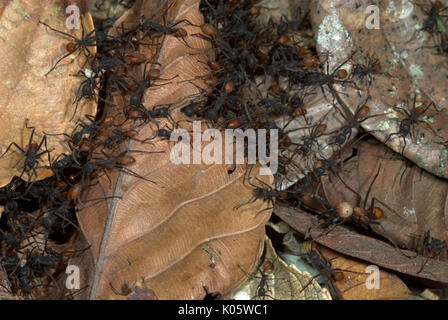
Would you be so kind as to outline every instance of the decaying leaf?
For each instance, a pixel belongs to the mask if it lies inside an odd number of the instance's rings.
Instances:
[[[383,268],[396,271],[402,273],[443,283],[448,283],[448,263],[434,259],[428,259],[411,251],[401,249],[400,251],[395,247],[383,241],[359,234],[352,231],[343,226],[336,226],[329,232],[318,227],[317,217],[300,210],[281,205],[276,205],[274,213],[287,223],[294,229],[304,235],[309,235],[314,241],[342,254],[366,261]],[[420,268],[425,264],[424,269]]]
[[[397,58],[402,62],[408,73],[421,90],[437,105],[439,109],[448,109],[448,79],[446,75],[447,70],[446,59],[441,52],[437,50],[437,45],[441,45],[441,39],[437,36],[430,32],[423,31],[425,22],[430,18],[424,11],[429,11],[434,2],[403,1],[391,0],[392,1],[379,2],[381,12],[385,12],[382,28],[385,36],[390,45],[395,48]],[[438,2],[444,7],[448,6],[448,1],[444,0]],[[446,26],[441,26],[440,31],[446,32]],[[443,24],[439,17],[436,22],[438,25]]]
[[[92,249],[94,261],[87,269],[91,270],[89,294],[90,298],[114,295],[114,287],[118,292],[124,287],[141,280],[160,299],[199,299],[205,297],[203,286],[227,296],[248,276],[240,272],[240,267],[250,271],[259,259],[263,248],[264,226],[270,215],[269,203],[261,199],[241,206],[238,210],[234,208],[254,198],[253,188],[244,183],[247,179],[246,166],[237,165],[231,172],[228,165],[205,164],[177,165],[170,160],[170,151],[174,145],[166,140],[159,138],[153,140],[153,145],[132,141],[128,145],[129,150],[145,150],[152,153],[130,152],[137,162],[127,168],[147,180],[118,171],[107,173],[111,182],[104,176],[99,178],[99,183],[89,190],[89,198],[100,198],[106,196],[121,197],[98,203],[82,210],[78,215],[81,227]],[[198,94],[198,87],[187,81],[207,74],[207,69],[198,60],[207,61],[206,52],[210,44],[196,36],[187,36],[182,39],[171,36],[159,38],[160,48],[144,48],[143,54],[152,59],[161,72],[160,78],[177,78],[163,85],[155,85],[146,91],[144,103],[148,109],[156,105],[187,100],[190,95]],[[202,24],[202,17],[198,11],[198,0],[176,2],[167,9],[162,2],[138,2],[117,24],[143,16],[162,22],[163,14],[168,24],[185,19],[196,25]],[[142,140],[153,135],[155,128],[148,125],[141,129],[137,137]],[[182,118],[179,105],[171,109],[171,115],[178,123]],[[182,25],[189,35],[200,32],[198,27]],[[262,177],[263,183],[272,184],[270,177]],[[258,168],[250,176],[254,182]],[[165,125],[168,129],[172,125],[168,120]],[[187,42],[191,48],[187,47],[183,40]]]
[[[447,113],[438,111],[432,106],[426,111],[423,120],[412,125],[412,134],[398,135],[401,119],[409,117],[404,112],[400,112],[397,108],[403,108],[411,111],[413,107],[413,95],[423,90],[439,106],[444,105],[446,98],[445,87],[446,79],[440,82],[431,81],[429,75],[435,74],[427,69],[428,78],[423,73],[416,76],[419,66],[413,59],[425,50],[416,51],[416,44],[403,41],[403,34],[414,34],[415,24],[402,28],[405,24],[398,18],[401,6],[396,3],[401,1],[380,1],[381,27],[377,29],[366,27],[366,7],[372,3],[360,3],[356,1],[322,0],[314,3],[311,7],[311,15],[315,32],[317,36],[317,47],[319,52],[330,53],[330,72],[337,66],[346,61],[342,68],[351,73],[356,63],[365,66],[377,59],[380,72],[368,76],[361,80],[351,77],[347,78],[347,84],[334,86],[344,104],[354,113],[357,107],[366,103],[370,109],[370,116],[378,115],[362,122],[363,128],[398,152],[402,153],[419,166],[436,175],[443,177],[448,177],[446,168],[447,154],[444,142],[448,136],[445,126]],[[417,102],[418,106],[427,107],[431,101],[421,95]],[[442,89],[428,90],[428,80],[432,87],[436,83]],[[429,66],[433,60],[419,57]],[[406,13],[406,19],[411,19],[412,13]],[[403,1],[403,6],[409,5],[408,1]],[[400,46],[395,42],[400,40]]]
[[[29,139],[32,132],[31,127],[36,127],[32,143],[41,143],[45,133],[52,134],[71,133],[81,114],[94,114],[97,104],[92,100],[80,101],[76,117],[70,121],[74,111],[76,95],[82,79],[77,73],[85,63],[85,58],[82,53],[74,60],[74,54],[63,60],[53,72],[45,76],[57,60],[67,53],[66,46],[69,42],[68,37],[64,37],[39,23],[41,21],[46,22],[54,28],[70,34],[76,37],[81,37],[82,29],[68,30],[65,23],[66,19],[65,8],[62,2],[46,0],[42,2],[20,0],[22,1],[3,1],[0,5],[0,26],[2,30],[0,40],[0,56],[3,62],[0,66],[0,77],[2,81],[0,88],[0,120],[3,124],[0,131],[0,153],[4,153],[13,141],[26,152],[29,145]],[[14,146],[0,159],[0,186],[6,185],[14,175],[19,175],[23,172],[24,154]],[[52,161],[58,155],[69,150],[63,135],[54,136],[46,135],[47,144],[43,143],[39,151],[50,150]],[[48,154],[44,153],[39,159],[37,172],[39,180],[47,177],[53,173],[42,166],[48,166]],[[89,14],[82,17],[86,34],[93,30],[93,23]],[[90,51],[95,55],[95,48],[91,46]],[[35,178],[34,172],[30,172],[32,181]],[[24,173],[23,178],[28,178]]]
[[[409,299],[411,293],[407,287],[396,275],[381,269],[376,266],[352,259],[322,246],[318,246],[319,252],[324,256],[326,260],[330,261],[332,269],[339,269],[343,272],[344,278],[339,281],[334,281],[334,284],[338,289],[344,300],[398,300]],[[374,278],[376,274],[378,277]]]
[[[359,145],[357,156],[350,159],[344,166],[344,171],[336,175],[332,174],[322,179],[326,198],[335,205],[345,201],[369,210],[373,197],[375,201],[374,205],[381,207],[384,211],[384,217],[371,224],[372,229],[377,233],[396,242],[399,246],[414,250],[422,253],[424,233],[430,230],[431,236],[441,240],[447,240],[446,209],[445,205],[448,193],[448,186],[446,181],[433,176],[416,166],[409,164],[382,145],[364,142]],[[370,188],[369,198],[366,199],[367,192]]]

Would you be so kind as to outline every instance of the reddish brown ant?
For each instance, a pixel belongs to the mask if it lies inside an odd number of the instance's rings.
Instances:
[[[448,253],[448,247],[445,240],[443,241],[433,237],[430,234],[430,230],[429,230],[425,232],[423,242],[423,256],[426,256],[427,258],[417,273],[418,274],[422,272],[429,259],[433,259],[439,256],[445,256],[445,259]]]

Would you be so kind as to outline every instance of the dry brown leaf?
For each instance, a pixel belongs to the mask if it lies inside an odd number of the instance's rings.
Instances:
[[[446,76],[446,58],[440,54],[433,48],[422,48],[433,45],[432,40],[436,37],[431,38],[427,32],[420,31],[428,17],[417,4],[423,4],[425,9],[428,9],[433,2],[417,2],[392,0],[381,3],[380,11],[388,11],[384,18],[382,27],[386,38],[390,45],[395,47],[398,56],[415,83],[417,83],[419,88],[429,96],[433,102],[437,104],[439,108],[448,109],[448,79]],[[441,0],[443,7],[448,6],[448,0]]]
[[[0,90],[0,153],[4,153],[12,141],[16,143],[26,151],[31,133],[31,129],[25,129],[25,119],[29,119],[28,127],[36,127],[33,142],[40,143],[44,133],[71,133],[80,114],[94,114],[97,104],[93,101],[82,101],[79,105],[77,116],[70,122],[74,109],[73,103],[82,78],[74,75],[78,72],[86,60],[81,57],[70,64],[73,55],[66,59],[48,76],[44,76],[58,59],[67,53],[65,46],[68,42],[66,38],[40,24],[39,20],[44,21],[56,29],[81,37],[81,30],[68,31],[65,25],[66,18],[65,7],[61,2],[48,0],[38,1],[22,0],[18,1],[3,1],[0,5],[0,26],[2,30],[0,38],[0,57],[3,62],[0,66],[0,76],[2,83]],[[0,187],[8,184],[13,175],[21,175],[24,159],[23,154],[13,146],[10,151],[0,159]],[[47,136],[47,145],[53,159],[58,155],[69,150],[64,136]],[[86,32],[93,30],[93,22],[88,14],[83,21]],[[47,177],[53,173],[47,169],[38,169],[39,180]],[[46,153],[39,162],[39,166],[49,165]],[[95,48],[90,48],[93,54]],[[43,145],[41,151],[46,150]]]
[[[428,259],[419,255],[414,258],[409,258],[404,255],[413,257],[413,252],[401,249],[401,252],[391,245],[380,240],[356,233],[342,226],[336,226],[328,233],[324,230],[318,227],[317,217],[303,211],[278,204],[273,212],[294,229],[304,235],[310,235],[314,241],[342,254],[363,260],[384,268],[417,277],[448,284],[448,263],[444,261],[439,261],[435,259]],[[423,264],[425,264],[425,268],[419,272]]]
[[[346,201],[354,205],[362,206],[362,202],[366,201],[366,210],[370,207],[373,197],[389,206],[393,211],[376,201],[375,206],[380,206],[384,211],[384,217],[378,221],[380,225],[372,224],[372,229],[379,234],[391,239],[399,245],[419,252],[423,250],[423,236],[426,231],[431,230],[431,236],[443,240],[447,240],[448,231],[445,205],[448,193],[448,186],[445,181],[431,175],[419,168],[404,161],[387,148],[381,145],[366,142],[359,145],[357,157],[350,159],[344,166],[344,171],[337,174],[346,184],[333,174],[322,179],[325,196],[331,203],[336,204]],[[368,199],[365,199],[368,190],[371,185],[371,190]],[[377,179],[371,184],[377,172]],[[358,195],[348,188],[356,191]]]
[[[344,274],[344,279],[333,282],[341,294],[344,300],[385,300],[410,299],[411,292],[403,282],[395,275],[379,268],[379,285],[378,289],[372,288],[369,289],[366,284],[371,272],[366,267],[373,266],[363,262],[352,259],[322,246],[317,246],[319,252],[324,256],[326,260],[331,262],[332,268],[342,270]]]
[[[335,86],[347,106],[354,112],[359,105],[370,95],[368,103],[371,115],[382,115],[363,122],[362,126],[380,140],[385,142],[391,133],[399,132],[399,119],[406,116],[394,110],[391,106],[405,107],[412,108],[411,92],[424,91],[439,106],[446,104],[446,80],[437,83],[424,75],[436,74],[427,67],[423,75],[416,75],[416,70],[423,70],[413,62],[416,55],[429,66],[433,59],[427,59],[416,52],[415,44],[401,43],[401,47],[396,47],[396,41],[403,41],[403,34],[414,34],[415,26],[404,28],[399,28],[390,20],[396,20],[399,9],[398,1],[383,1],[379,3],[381,18],[380,29],[368,29],[365,24],[366,19],[369,14],[365,13],[366,7],[372,3],[360,3],[354,0],[322,0],[315,1],[315,5],[311,6],[311,15],[317,40],[318,52],[331,52],[330,63],[330,70],[346,60],[353,52],[357,52],[353,58],[357,63],[366,64],[366,58],[367,54],[379,59],[382,71],[391,75],[382,74],[374,75],[368,92],[356,90],[351,84]],[[447,112],[438,112],[432,107],[426,111],[426,121],[440,137],[436,136],[425,124],[420,123],[413,125],[413,140],[409,135],[405,137],[406,142],[398,136],[394,136],[386,143],[395,151],[400,152],[404,151],[405,156],[421,167],[436,175],[443,177],[448,177],[448,173],[446,164],[448,156],[447,150],[443,143],[448,134],[445,127]],[[440,90],[428,90],[429,82],[433,88],[435,83],[440,84]],[[351,65],[347,64],[344,68],[350,71]],[[424,19],[420,11],[420,20]]]
[[[271,210],[266,210],[269,204],[260,200],[234,211],[236,206],[253,198],[253,188],[244,185],[246,167],[238,165],[233,173],[228,173],[227,165],[175,165],[170,160],[170,150],[173,145],[165,140],[155,139],[153,147],[132,140],[127,147],[132,150],[143,150],[165,152],[156,154],[131,153],[138,161],[128,169],[154,182],[145,181],[116,171],[108,173],[112,184],[104,177],[100,178],[99,183],[89,191],[89,199],[115,195],[122,198],[99,203],[81,211],[78,215],[81,228],[92,247],[93,263],[85,268],[91,271],[89,297],[109,297],[114,294],[112,286],[118,291],[124,287],[141,280],[160,299],[199,299],[205,296],[204,285],[212,292],[218,291],[227,297],[248,276],[240,273],[239,265],[248,270],[253,268],[261,255],[264,236],[264,224],[269,218]],[[146,92],[143,105],[149,109],[154,105],[180,101],[198,93],[198,88],[186,81],[207,73],[207,68],[197,60],[208,61],[199,49],[206,50],[210,44],[194,36],[184,37],[190,46],[198,49],[190,49],[178,38],[168,36],[161,39],[161,46],[154,51],[145,47],[143,53],[159,64],[162,78],[178,77],[167,85],[150,87]],[[199,0],[176,1],[166,13],[165,20],[175,22],[184,19],[198,25],[204,23],[198,11]],[[137,2],[133,9],[127,12],[117,24],[144,16],[160,22],[165,11],[164,1]],[[152,126],[145,126],[139,133],[138,138],[144,139],[154,134]],[[199,28],[187,25],[182,27],[190,34],[199,32]],[[177,121],[182,118],[178,107],[172,109],[172,116]],[[270,179],[263,178],[264,182],[271,183]]]

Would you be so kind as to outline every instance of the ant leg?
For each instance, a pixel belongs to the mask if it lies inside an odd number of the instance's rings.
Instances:
[[[267,210],[270,210],[274,208],[273,206],[272,206],[273,207],[268,207],[262,210],[261,210],[258,212],[257,213],[254,217],[254,219],[258,217],[259,214]],[[273,203],[272,203],[272,205],[275,205]]]
[[[337,177],[344,185],[344,186],[357,196],[360,199],[362,199],[361,195],[348,185],[337,172],[333,172]]]
[[[406,147],[407,143],[406,137],[403,136],[402,139],[403,137],[404,144],[403,148],[400,154],[404,157],[404,151]]]
[[[72,51],[66,54],[58,60],[57,61],[51,69],[45,74],[43,75],[46,76],[52,72],[57,66],[59,63],[60,62],[64,59],[72,54],[73,54],[74,51]]]
[[[52,152],[48,150],[47,144],[47,140],[46,135],[44,135],[37,149],[38,151],[41,148],[42,144],[45,144],[45,151],[41,152],[41,153],[36,155],[35,157],[38,158],[44,154],[47,153],[48,157],[48,162],[51,167],[51,163],[50,152]]]
[[[379,175],[382,163],[383,162],[380,162],[378,168],[378,169],[367,191],[366,196],[363,203],[362,208],[365,208],[367,201],[368,198],[372,188],[376,180]],[[373,208],[374,200],[375,199],[373,196],[370,209],[372,209]]]
[[[416,272],[416,274],[420,274],[423,270],[426,265],[429,261],[430,257],[428,256],[423,264],[419,270],[419,271]]]
[[[126,174],[128,174],[137,178],[139,178],[146,181],[150,182],[154,184],[158,184],[156,182],[146,178],[142,176],[141,176],[133,171],[127,168],[122,167],[120,171]]]
[[[7,148],[6,150],[0,157],[1,158],[9,151],[12,146],[14,146],[24,154],[26,154],[26,152],[19,146],[14,142],[12,142]]]
[[[394,133],[389,134],[389,135],[385,141],[384,143],[386,144],[390,139],[392,136],[402,135],[398,132]]]
[[[237,210],[242,207],[249,204],[254,203],[258,198],[255,196],[254,198],[242,204],[235,206],[233,210]]]
[[[70,119],[71,122],[74,118],[76,114],[78,107],[79,103],[83,97],[83,96],[78,97],[80,98],[76,98],[75,103],[76,101],[75,108],[74,112],[71,118]]]
[[[55,29],[50,26],[44,22],[40,21],[39,22],[39,23],[44,25],[53,31],[54,31],[58,33],[62,34],[73,39],[74,40],[80,40],[78,39],[74,36],[69,34]]]
[[[404,174],[408,168],[409,167],[410,167],[406,161],[405,166],[405,168],[400,176],[400,187],[402,183],[402,177],[403,179]]]
[[[252,171],[252,170],[254,167],[254,165],[250,165],[250,169],[248,170],[247,181],[250,186],[254,188],[258,188],[260,187],[255,185],[251,182],[250,178],[250,175]]]

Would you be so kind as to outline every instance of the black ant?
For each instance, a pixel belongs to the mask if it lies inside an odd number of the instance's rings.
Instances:
[[[365,274],[365,273],[348,270],[343,270],[339,268],[332,268],[331,262],[334,258],[330,260],[325,259],[321,253],[312,248],[305,254],[305,258],[308,263],[320,273],[316,276],[315,276],[302,288],[300,292],[302,292],[311,284],[314,279],[320,275],[324,277],[328,286],[333,297],[339,299],[343,299],[343,296],[341,292],[334,283],[342,281],[346,278],[344,274],[346,272],[357,274]]]
[[[18,275],[19,280],[21,284],[21,289],[24,295],[29,295],[31,290],[29,273],[29,263],[26,258],[22,258],[18,263],[17,273]]]
[[[393,136],[398,136],[401,138],[403,138],[404,144],[401,154],[403,157],[407,142],[405,138],[409,135],[413,140],[413,133],[412,129],[414,124],[420,123],[425,124],[430,130],[434,134],[438,137],[443,138],[438,135],[432,127],[425,121],[420,119],[427,110],[434,104],[431,102],[425,107],[416,107],[416,99],[417,95],[414,95],[413,104],[412,108],[410,111],[407,109],[394,106],[394,108],[403,111],[408,117],[403,119],[397,118],[393,118],[398,120],[400,123],[399,127],[399,131],[394,133],[389,134],[385,141],[386,144]]]
[[[91,141],[101,127],[101,124],[97,122],[93,116],[89,115],[84,115],[89,122],[88,123],[80,119],[79,118],[78,123],[74,129],[72,135],[66,133],[62,133],[54,134],[45,133],[45,135],[52,136],[57,136],[61,135],[65,136],[69,138],[68,142],[70,149],[75,150],[73,149],[81,148],[84,140],[84,135],[90,135],[89,142]],[[70,161],[70,159],[76,159],[72,156],[66,156],[64,161],[59,162],[58,165],[59,167],[66,166]],[[79,126],[82,129],[78,130]],[[61,156],[59,154],[58,158]]]
[[[435,49],[437,53],[437,55],[441,55],[447,57],[448,55],[448,37],[444,34],[440,34],[440,42],[435,45],[429,46],[423,46],[416,49],[419,50],[425,48]],[[447,68],[446,64],[442,65],[446,68]]]
[[[138,85],[137,89],[135,91],[131,96],[129,105],[125,106],[123,109],[125,112],[127,108],[132,107],[139,107],[143,98],[144,94],[149,87],[155,86],[151,81],[157,80],[161,80],[168,81],[174,79],[178,77],[178,75],[171,78],[166,79],[160,78],[160,69],[152,69],[147,72],[147,67],[150,62],[146,62],[144,66],[142,80]],[[137,81],[134,79],[135,82],[139,82]],[[162,85],[164,84],[159,84]]]
[[[163,153],[158,151],[151,152],[147,151],[129,150],[114,156],[109,155],[103,151],[100,153],[105,157],[93,157],[88,161],[84,164],[79,166],[79,169],[81,169],[81,186],[85,186],[88,185],[89,180],[92,175],[97,173],[101,171],[105,172],[110,182],[110,179],[107,175],[106,170],[109,169],[118,168],[122,172],[149,182],[156,184],[157,183],[144,177],[125,167],[132,165],[136,162],[135,158],[126,154],[128,152],[151,153]],[[79,200],[80,195],[79,193],[78,200]]]
[[[302,138],[303,143],[299,144],[292,157],[294,157],[297,152],[299,152],[303,155],[308,155],[317,139],[324,134],[327,128],[327,125],[323,122],[328,114],[329,114],[331,110],[328,111],[313,127],[312,125],[309,135],[304,138]],[[307,128],[299,128],[302,129],[310,129],[310,127],[305,127]]]
[[[388,237],[386,231],[379,221],[384,216],[384,212],[382,208],[375,206],[375,202],[377,202],[392,212],[397,213],[385,203],[374,197],[371,198],[370,206],[366,208],[367,201],[372,188],[381,171],[382,164],[380,162],[377,170],[367,190],[364,200],[361,205],[362,198],[361,195],[347,184],[337,173],[336,175],[343,184],[349,190],[358,198],[358,202],[355,206],[345,201],[341,202],[336,206],[330,203],[326,199],[322,199],[324,205],[328,208],[327,212],[330,212],[330,216],[325,217],[321,216],[319,219],[326,218],[325,222],[320,224],[319,227],[325,229],[331,226],[335,227],[340,224],[349,223],[356,227],[360,227],[366,230],[372,230],[372,225],[376,225],[384,231],[380,235],[388,240],[395,248],[399,253],[408,258],[415,258],[415,256],[409,256],[400,249],[392,239]],[[328,229],[325,234],[329,233],[333,229]]]
[[[448,9],[448,7],[443,7],[442,1],[436,1],[430,5],[429,10],[425,9],[426,5],[417,4],[427,16],[427,17],[423,23],[423,27],[417,30],[408,42],[414,39],[415,36],[422,31],[425,31],[431,34],[436,32],[441,33],[439,29],[438,22],[439,18],[444,17],[448,17],[447,15],[441,15],[441,13]]]
[[[374,57],[367,53],[366,58],[366,64],[362,64],[356,63],[353,64],[353,69],[351,75],[352,77],[356,77],[360,82],[371,82],[371,76],[380,74],[385,75],[389,77],[393,77],[388,73],[382,71],[382,67],[379,59]]]
[[[417,273],[418,274],[422,272],[429,259],[433,259],[445,253],[445,257],[446,256],[448,247],[445,240],[443,241],[433,237],[430,234],[430,230],[429,230],[425,232],[423,242],[423,255],[427,257],[427,258]]]
[[[329,73],[329,65],[327,62],[327,73],[317,72],[309,72],[295,77],[295,81],[299,82],[302,86],[306,87],[319,85],[324,96],[326,96],[323,85],[327,85],[331,92],[335,93],[336,91],[333,86],[335,84],[342,84],[349,83],[353,84],[353,80],[345,80],[349,74],[345,69],[341,69],[347,62],[351,60],[355,53],[354,51],[347,59],[343,61],[334,69],[332,73]]]
[[[187,47],[191,48],[184,38],[188,35],[185,29],[180,27],[175,27],[184,22],[190,23],[187,19],[183,19],[175,23],[168,26],[166,24],[166,14],[171,7],[177,2],[174,1],[170,4],[169,4],[162,15],[163,20],[163,24],[157,23],[150,19],[153,17],[146,19],[143,17],[141,18],[137,29],[132,30],[125,33],[124,36],[131,34],[138,30],[142,31],[144,33],[141,39],[143,39],[148,33],[150,36],[171,35],[177,38],[181,38]]]
[[[256,288],[256,295],[253,297],[251,297],[252,300],[256,298],[264,298],[262,299],[269,298],[273,300],[276,299],[267,293],[269,291],[268,284],[269,281],[272,281],[272,279],[268,273],[269,270],[272,270],[274,265],[273,262],[266,260],[262,265],[258,266],[258,272],[259,272],[261,276],[256,276],[253,274],[248,274],[244,269],[239,266],[241,270],[251,278],[259,278],[260,280]]]
[[[28,127],[28,118],[25,121],[25,127],[28,129],[32,129],[32,131],[28,142],[28,146],[24,150],[17,144],[13,141],[6,149],[6,150],[0,157],[1,158],[9,151],[12,146],[16,147],[20,151],[22,152],[25,157],[23,165],[23,169],[20,178],[21,178],[26,171],[28,175],[30,180],[32,176],[28,174],[32,170],[34,174],[37,178],[38,174],[36,171],[39,159],[43,154],[48,154],[48,160],[51,164],[50,156],[50,152],[47,148],[47,141],[45,133],[39,143],[33,143],[33,139],[35,131],[35,127]],[[45,143],[45,151],[39,152],[39,151]]]
[[[349,109],[338,95],[336,95],[340,104],[343,108],[345,112],[341,112],[339,108],[335,108],[340,114],[347,122],[344,126],[333,131],[328,133],[329,136],[333,133],[337,133],[337,134],[333,142],[328,145],[336,144],[341,148],[346,142],[350,140],[351,135],[354,128],[360,128],[360,124],[365,121],[371,118],[381,116],[384,114],[369,115],[370,107],[366,104],[370,97],[370,96],[362,103],[357,107],[354,114],[351,113]]]
[[[254,188],[254,197],[250,200],[235,207],[234,210],[236,210],[246,205],[253,203],[261,198],[264,201],[269,201],[272,205],[274,202],[274,198],[283,199],[288,198],[288,194],[293,192],[289,191],[279,191],[266,184],[266,183],[257,178],[255,179],[266,187],[261,187],[253,184],[250,180],[250,176],[253,166],[251,166],[247,171],[247,181],[250,186]],[[270,209],[267,208],[257,213],[257,215],[263,211]]]
[[[79,50],[78,56],[82,51],[86,57],[91,57],[92,53],[89,49],[89,47],[94,47],[98,45],[98,40],[96,36],[94,36],[95,30],[92,31],[87,34],[84,33],[84,28],[82,28],[82,35],[81,39],[77,38],[74,36],[64,32],[55,29],[50,26],[44,22],[39,21],[39,23],[44,25],[50,29],[60,34],[73,40],[73,42],[68,43],[66,47],[68,53],[62,56],[55,64],[45,75],[46,76],[53,71],[60,62],[67,57],[73,54],[74,52]]]
[[[71,122],[73,120],[76,114],[78,107],[79,104],[82,99],[89,99],[95,96],[100,100],[107,103],[112,104],[116,104],[103,98],[99,95],[94,92],[99,89],[95,83],[95,81],[93,77],[88,77],[87,79],[82,82],[81,83],[79,87],[76,95],[77,97],[74,102],[75,106],[75,109],[72,116],[70,119]],[[79,94],[81,90],[81,94],[79,96]]]
[[[102,144],[106,149],[114,149],[120,145],[121,144],[130,139],[135,141],[144,142],[134,137],[139,133],[137,131],[132,129],[124,131],[120,129],[116,129],[113,131],[114,135],[110,136],[103,141]]]
[[[251,299],[253,299],[256,297],[270,297],[268,298],[274,299],[274,298],[267,294],[266,290],[267,284],[268,279],[269,281],[269,276],[267,275],[267,271],[271,269],[273,265],[273,263],[269,261],[264,262],[262,270],[259,266],[259,271],[261,275],[260,281],[258,285],[257,286],[257,294],[256,296]]]
[[[338,288],[335,286],[334,281],[340,281],[344,279],[344,275],[341,269],[336,269],[332,268],[330,262],[321,257],[321,256],[316,250],[310,249],[310,251],[306,253],[305,257],[307,262],[320,273],[311,279],[301,290],[302,293],[312,282],[317,276],[321,275],[324,277],[333,297],[340,299],[342,299],[342,295]]]

